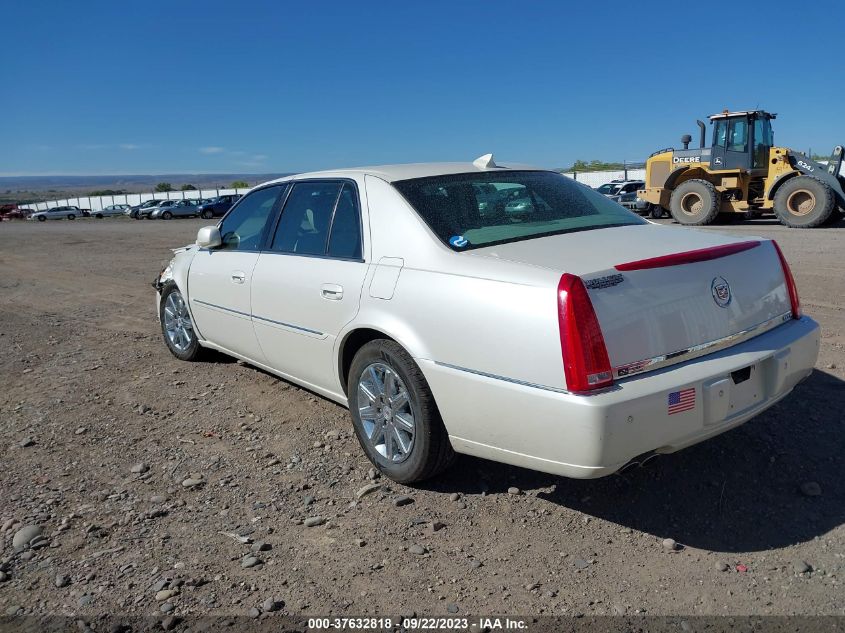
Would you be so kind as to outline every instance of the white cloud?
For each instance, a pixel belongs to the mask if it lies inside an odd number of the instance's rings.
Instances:
[[[127,150],[132,150],[139,149],[140,145],[129,143],[123,143],[118,146],[122,149]]]
[[[215,146],[208,146],[200,148],[199,152],[206,154],[216,154],[224,152],[226,148]]]

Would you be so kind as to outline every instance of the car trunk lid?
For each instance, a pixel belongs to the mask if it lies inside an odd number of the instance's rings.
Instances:
[[[492,257],[579,275],[586,286],[600,324],[615,375],[621,377],[655,369],[721,349],[761,333],[791,318],[791,303],[779,257],[772,241],[739,239],[708,232],[653,226],[634,226],[579,232],[478,249],[472,255]]]

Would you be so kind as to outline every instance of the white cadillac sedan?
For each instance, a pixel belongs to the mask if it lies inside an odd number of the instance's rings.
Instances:
[[[266,183],[248,192],[217,225],[200,229],[196,244],[180,249],[154,282],[164,341],[178,359],[193,360],[206,348],[220,350],[349,407],[354,428],[367,457],[387,476],[402,483],[425,479],[443,470],[457,452],[576,478],[601,477],[657,453],[669,453],[736,427],[779,401],[812,372],[819,351],[819,327],[802,313],[792,274],[776,242],[651,224],[590,189],[553,171],[497,166],[489,155],[470,163],[396,165],[303,174]]]

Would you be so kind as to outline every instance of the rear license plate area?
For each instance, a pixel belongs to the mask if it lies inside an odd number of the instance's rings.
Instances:
[[[755,364],[730,373],[731,382],[728,418],[754,407],[764,400],[763,383],[762,377],[759,367]]]
[[[731,378],[734,384],[737,385],[742,383],[749,379],[751,375],[752,366],[748,366],[748,367],[738,370],[731,372]]]

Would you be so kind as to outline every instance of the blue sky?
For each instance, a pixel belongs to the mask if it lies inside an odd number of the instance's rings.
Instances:
[[[532,1],[312,2],[173,0],[59,2],[31,1],[2,3],[3,45],[0,60],[0,175],[214,172],[284,172],[377,163],[472,159],[491,150],[498,158],[559,168],[577,159],[640,160],[656,149],[679,144],[680,134],[696,134],[695,119],[722,110],[762,107],[779,113],[774,139],[780,144],[827,154],[836,143],[845,143],[845,86],[842,41],[845,1],[830,0],[802,3],[775,1],[708,5],[690,2],[536,2]]]

